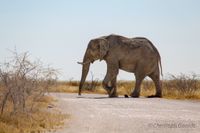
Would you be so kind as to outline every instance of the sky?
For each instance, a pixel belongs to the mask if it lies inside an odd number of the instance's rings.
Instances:
[[[19,53],[28,51],[33,59],[39,59],[46,64],[49,64],[60,71],[59,80],[80,80],[81,74],[81,65],[77,65],[77,61],[82,61],[82,59],[88,43],[91,39],[110,34],[117,34],[128,37],[134,37],[141,36],[146,37],[152,41],[159,51],[161,55],[164,76],[168,74],[193,73],[200,74],[200,4],[200,0],[97,0],[32,0],[0,0],[0,62],[4,62],[12,54],[8,51],[16,48]],[[93,73],[95,79],[102,80],[106,73],[106,63],[103,61],[97,61],[91,65],[90,72],[87,79],[90,80]],[[135,76],[131,73],[120,71],[117,79],[124,80],[133,80]]]

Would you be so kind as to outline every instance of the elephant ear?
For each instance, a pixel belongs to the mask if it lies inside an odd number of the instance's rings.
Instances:
[[[99,45],[100,49],[99,47],[100,51],[100,61],[103,60],[104,57],[107,53],[109,49],[109,44],[107,40],[103,38],[99,39]]]

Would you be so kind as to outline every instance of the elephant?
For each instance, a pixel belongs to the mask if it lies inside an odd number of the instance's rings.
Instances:
[[[150,77],[153,81],[155,85],[156,89],[156,94],[149,96],[150,97],[162,97],[162,91],[161,86],[160,75],[162,75],[161,57],[157,49],[150,40],[144,37],[140,37],[128,38],[120,35],[110,34],[112,35],[104,36],[90,40],[84,55],[83,62],[77,62],[82,65],[82,71],[81,80],[79,86],[79,90],[78,94],[81,95],[81,91],[84,83],[86,79],[90,66],[90,64],[99,59],[100,61],[103,60],[107,63],[107,72],[105,77],[102,83],[103,87],[107,92],[110,97],[117,97],[118,95],[116,90],[117,88],[117,76],[119,72],[119,69],[132,73],[134,73],[136,81],[135,83],[135,87],[130,96],[135,98],[139,97],[140,93],[140,87],[143,80],[146,76]]]

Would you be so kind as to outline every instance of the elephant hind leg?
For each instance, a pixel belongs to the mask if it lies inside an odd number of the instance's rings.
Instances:
[[[158,97],[162,97],[162,92],[160,78],[159,72],[155,72],[150,75],[149,76],[153,81],[155,85],[156,89],[156,94],[154,95],[148,96],[149,98]]]
[[[139,97],[140,93],[140,88],[142,81],[145,77],[146,76],[140,75],[135,75],[136,79],[135,88],[133,92],[132,92],[130,96],[135,98]]]

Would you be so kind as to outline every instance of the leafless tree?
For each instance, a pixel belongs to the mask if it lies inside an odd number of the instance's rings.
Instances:
[[[11,60],[3,63],[1,63],[0,70],[0,82],[2,89],[0,103],[1,114],[3,113],[6,103],[9,99],[13,105],[13,112],[15,113],[22,112],[22,113],[28,110],[28,108],[26,105],[27,98],[31,98],[33,101],[36,100],[45,94],[50,86],[52,85],[57,78],[57,70],[54,69],[50,67],[44,67],[40,60],[35,61],[31,62],[29,56],[28,52],[23,53],[19,54],[16,52],[12,52],[14,56],[13,56]],[[32,106],[29,110],[33,108],[33,104]]]

